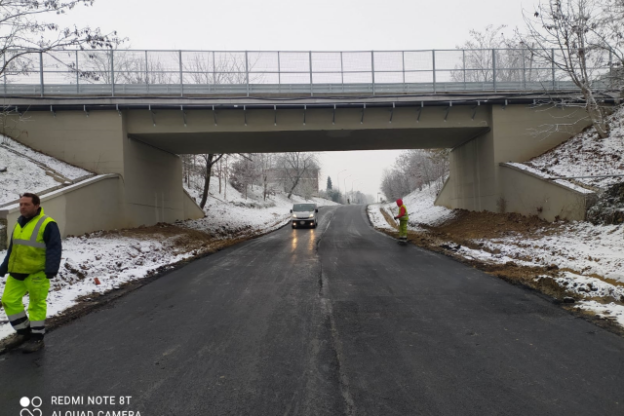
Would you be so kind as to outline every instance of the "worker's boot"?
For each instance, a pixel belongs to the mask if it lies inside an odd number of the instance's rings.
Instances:
[[[30,339],[32,334],[30,328],[26,329],[28,330],[22,330],[18,331],[17,336],[15,343],[17,345],[19,345],[29,340]]]
[[[45,344],[44,343],[43,338],[33,338],[31,337],[28,341],[23,344],[22,348],[21,348],[23,353],[33,353],[40,350],[44,348]]]

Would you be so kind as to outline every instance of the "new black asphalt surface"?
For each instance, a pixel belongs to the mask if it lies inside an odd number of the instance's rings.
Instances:
[[[13,352],[0,356],[0,415],[19,415],[22,396],[43,398],[42,415],[77,416],[111,416],[100,412],[129,410],[145,416],[232,415],[596,415],[624,415],[624,339],[575,317],[540,296],[439,255],[410,246],[402,246],[371,228],[362,207],[321,208],[319,229],[293,230],[289,227],[209,256],[163,277],[93,313],[47,334],[45,351],[30,355]],[[115,405],[87,405],[90,396],[116,396]],[[130,405],[120,404],[119,396],[131,396]],[[82,400],[84,404],[66,405],[67,399]]]

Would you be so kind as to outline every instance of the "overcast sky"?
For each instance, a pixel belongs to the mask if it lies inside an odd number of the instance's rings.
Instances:
[[[99,27],[105,32],[116,30],[120,36],[130,38],[125,46],[135,49],[264,50],[386,50],[453,49],[467,40],[471,29],[481,30],[488,25],[507,24],[510,28],[523,26],[522,9],[532,13],[536,1],[530,0],[344,0],[317,0],[309,1],[287,0],[178,0],[174,1],[152,0],[97,0],[92,8],[80,7],[61,19],[61,23],[83,26]],[[335,184],[342,188],[345,175],[348,191],[354,179],[353,187],[376,197],[383,169],[391,166],[399,151],[379,151],[375,152],[342,152],[322,155],[322,170],[321,187],[325,187],[327,174],[331,176]]]

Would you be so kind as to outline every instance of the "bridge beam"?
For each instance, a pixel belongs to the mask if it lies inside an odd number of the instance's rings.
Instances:
[[[142,110],[128,111],[127,129],[129,137],[167,151],[180,154],[223,153],[252,153],[275,152],[401,149],[454,147],[488,131],[489,127],[485,112],[480,112],[473,118],[474,112],[469,106],[456,106],[451,109],[447,106],[417,107],[367,107],[362,118],[363,105],[359,108],[327,108],[275,109],[250,109],[243,106],[239,109],[218,110],[217,124],[212,110],[187,110],[186,126],[180,119],[178,110],[160,110],[155,113],[153,122],[148,111]]]

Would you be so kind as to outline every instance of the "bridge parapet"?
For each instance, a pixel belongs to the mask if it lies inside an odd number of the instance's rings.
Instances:
[[[524,49],[459,50],[378,51],[202,51],[124,50],[59,50],[44,54],[39,52],[8,51],[4,57],[21,54],[16,60],[12,61],[4,74],[0,94],[6,97],[103,96],[117,97],[130,96],[176,96],[180,97],[205,96],[217,97],[314,96],[349,94],[371,96],[444,93],[553,92],[578,91],[576,86],[554,61],[542,58]],[[612,88],[609,78],[611,67],[609,55],[597,58],[590,70],[594,77],[596,90],[608,90]]]

